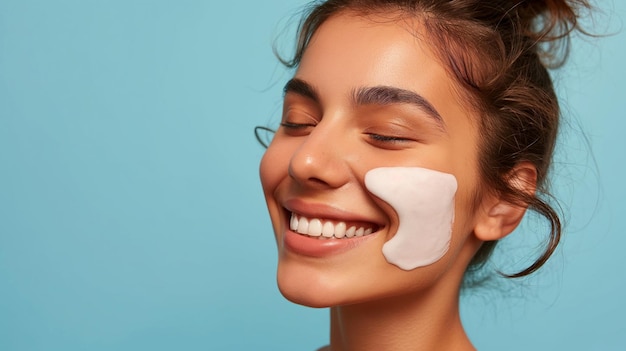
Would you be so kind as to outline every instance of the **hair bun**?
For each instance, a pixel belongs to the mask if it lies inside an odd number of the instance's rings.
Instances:
[[[585,0],[522,0],[515,1],[511,9],[517,16],[523,33],[534,43],[544,44],[536,46],[538,54],[542,57],[545,64],[552,67],[559,66],[563,63],[567,55],[569,43],[569,36],[573,31],[578,30],[585,32],[580,27],[578,21],[581,11],[591,9],[590,3]]]

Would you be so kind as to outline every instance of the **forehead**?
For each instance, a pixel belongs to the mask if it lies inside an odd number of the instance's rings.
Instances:
[[[295,76],[308,82],[319,90],[321,100],[347,98],[354,89],[371,86],[390,86],[414,91],[425,97],[442,113],[447,110],[452,113],[459,100],[455,90],[454,82],[428,45],[428,39],[418,19],[404,19],[397,16],[359,16],[351,14],[339,14],[330,18],[321,25],[312,37],[301,61]]]
[[[366,17],[347,14],[340,14],[332,17],[323,23],[313,35],[300,63],[297,75],[318,75],[322,73],[344,81],[370,85],[375,84],[396,85],[400,83],[406,84],[407,77],[426,79],[432,76],[445,75],[445,71],[436,60],[431,50],[418,37],[423,37],[419,23],[415,20],[411,21],[392,22],[387,18]]]

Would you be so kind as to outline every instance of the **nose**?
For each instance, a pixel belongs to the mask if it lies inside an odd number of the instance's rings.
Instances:
[[[348,182],[351,176],[350,169],[348,162],[349,156],[349,146],[350,140],[342,133],[342,129],[332,125],[323,122],[327,122],[323,120],[306,136],[302,137],[303,140],[290,159],[288,172],[290,177],[300,183],[307,186],[319,189],[328,188],[339,188]]]

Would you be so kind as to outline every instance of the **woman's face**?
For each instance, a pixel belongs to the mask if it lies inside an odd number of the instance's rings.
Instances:
[[[480,244],[471,234],[477,221],[471,205],[477,190],[477,135],[475,119],[462,105],[451,80],[424,41],[428,40],[417,21],[390,21],[339,14],[327,20],[315,33],[292,80],[286,84],[282,122],[263,158],[260,169],[262,183],[278,247],[278,282],[281,292],[293,302],[316,307],[342,305],[423,292],[433,286],[447,286],[455,295],[466,266]],[[410,270],[403,270],[389,263],[383,255],[382,248],[396,233],[400,221],[395,210],[368,190],[364,181],[367,171],[381,167],[419,167],[454,175],[458,184],[454,205],[455,216],[449,248],[443,257],[428,265]],[[292,215],[335,225],[344,222],[348,227],[362,228],[362,236],[326,239],[307,236],[289,228]],[[389,98],[399,94],[408,98]]]

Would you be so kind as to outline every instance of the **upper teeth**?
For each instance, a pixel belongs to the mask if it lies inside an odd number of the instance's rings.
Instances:
[[[372,233],[374,229],[370,228],[353,226],[348,227],[345,222],[335,222],[328,220],[323,220],[316,218],[311,218],[311,219],[291,213],[290,229],[299,233],[311,236],[330,238],[332,237],[339,238],[361,236],[367,235]]]

